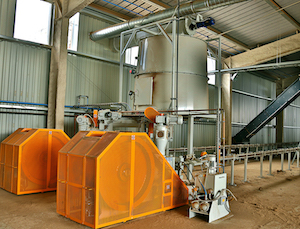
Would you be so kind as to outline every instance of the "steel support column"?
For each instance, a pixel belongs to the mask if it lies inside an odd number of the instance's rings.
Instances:
[[[188,151],[188,155],[193,155],[194,151],[193,150],[193,141],[194,125],[194,116],[192,115],[191,114],[188,118]],[[191,164],[189,165],[188,165],[189,167],[189,169],[192,173],[193,169],[193,165]],[[188,173],[188,179],[191,180],[192,180],[192,174],[190,173]]]

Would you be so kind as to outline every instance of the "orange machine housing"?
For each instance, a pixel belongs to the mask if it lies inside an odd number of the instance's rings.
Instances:
[[[19,128],[1,143],[0,158],[0,187],[8,191],[18,195],[56,190],[57,180],[57,158],[58,152],[70,139],[62,130],[50,129],[41,129]]]
[[[58,159],[57,212],[62,215],[82,224],[95,228],[103,227],[174,208],[188,203],[188,189],[153,143],[146,133],[105,132],[101,131],[82,131],[76,134],[59,152]]]

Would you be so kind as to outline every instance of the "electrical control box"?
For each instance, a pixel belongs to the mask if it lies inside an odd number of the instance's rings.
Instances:
[[[223,174],[207,174],[207,176],[205,182],[205,186],[206,190],[211,189],[213,190],[213,194],[216,195],[218,192],[219,191],[223,189],[226,189],[227,178],[227,174],[225,173],[221,173]]]

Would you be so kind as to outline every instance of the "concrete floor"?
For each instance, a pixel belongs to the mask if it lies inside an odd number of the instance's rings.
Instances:
[[[300,228],[300,169],[293,165],[291,171],[280,172],[280,162],[278,158],[273,161],[273,170],[274,176],[267,176],[268,162],[266,161],[264,165],[264,179],[258,178],[259,172],[259,162],[253,161],[249,162],[248,167],[248,172],[249,182],[246,183],[242,182],[243,176],[243,164],[236,164],[235,177],[236,187],[229,187],[237,197],[238,201],[231,201],[231,207],[232,213],[225,218],[212,223],[208,224],[205,217],[201,216],[191,219],[187,218],[187,206],[130,221],[125,223],[112,226],[109,228],[126,229],[138,229],[143,228],[147,229],[168,228],[177,229],[188,228],[218,229],[241,228],[270,228],[274,229],[279,228]],[[55,192],[44,193],[18,196],[0,189],[0,229],[7,229],[19,228],[26,229],[51,229],[68,228],[77,229],[89,228],[70,220],[56,213]],[[226,168],[230,172],[230,167]]]

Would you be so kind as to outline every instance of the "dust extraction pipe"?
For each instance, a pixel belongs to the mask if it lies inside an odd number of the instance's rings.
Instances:
[[[110,38],[118,35],[122,32],[133,28],[136,26],[140,26],[148,24],[157,21],[166,19],[172,17],[173,15],[181,17],[200,12],[204,11],[211,10],[236,3],[247,1],[248,0],[195,0],[197,1],[187,3],[180,5],[179,10],[179,16],[178,14],[177,7],[173,7],[159,12],[147,15],[142,17],[138,17],[125,22],[120,23],[94,32],[91,32],[90,36],[91,40],[96,41],[106,38]]]

